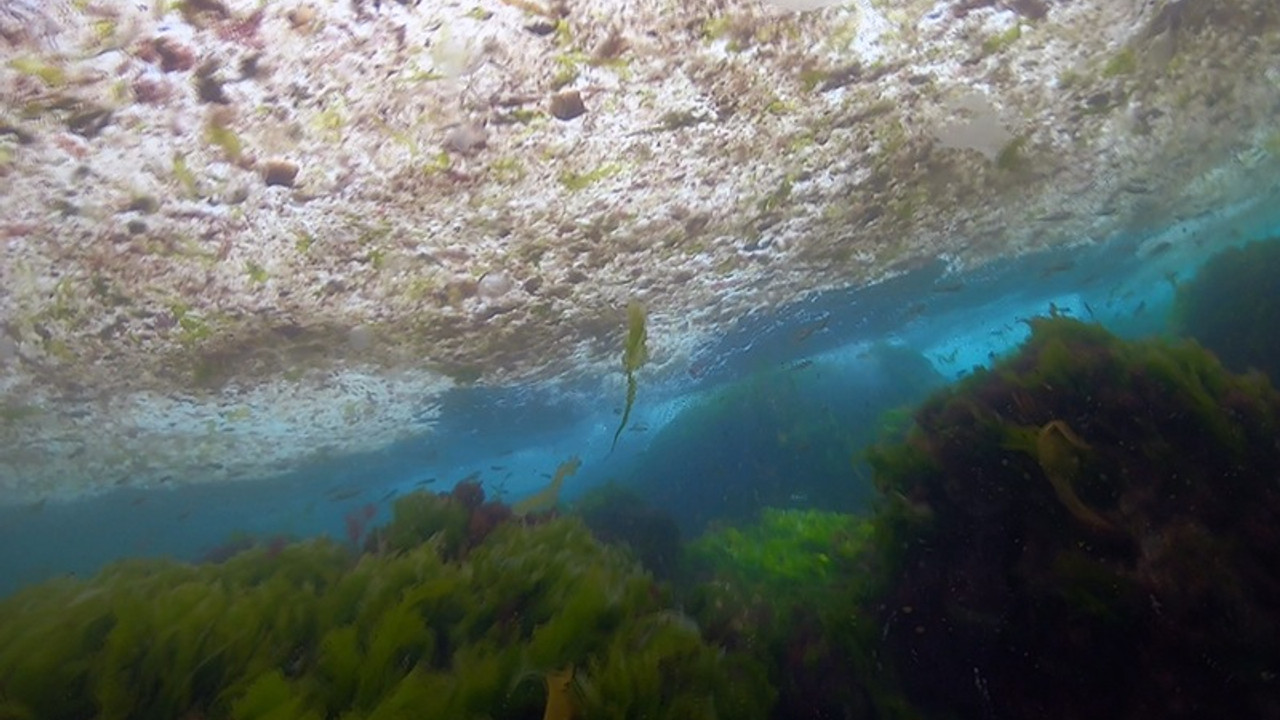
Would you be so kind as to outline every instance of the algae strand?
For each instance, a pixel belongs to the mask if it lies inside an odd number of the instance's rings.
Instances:
[[[628,306],[628,334],[622,359],[623,368],[627,378],[627,389],[626,402],[620,423],[613,437],[610,452],[615,448],[619,438],[626,426],[636,397],[637,385],[634,373],[648,360],[646,320],[646,313],[644,308],[639,302],[633,301]]]

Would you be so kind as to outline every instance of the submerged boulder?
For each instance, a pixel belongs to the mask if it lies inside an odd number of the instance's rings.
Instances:
[[[879,517],[896,570],[879,610],[886,651],[911,700],[926,712],[961,718],[1280,717],[1280,651],[1275,643],[1280,622],[1280,396],[1261,375],[1232,375],[1207,351],[1192,343],[1122,342],[1098,327],[1059,317],[1031,320],[1032,336],[1019,353],[935,396],[921,407],[905,441],[873,452],[877,484],[888,500]]]

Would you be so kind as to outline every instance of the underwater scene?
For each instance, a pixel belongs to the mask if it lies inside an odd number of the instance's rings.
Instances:
[[[0,719],[864,720],[1280,718],[1280,2],[1250,0],[0,0]]]

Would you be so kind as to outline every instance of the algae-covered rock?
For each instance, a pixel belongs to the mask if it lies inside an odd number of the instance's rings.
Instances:
[[[950,718],[1149,718],[1270,717],[1279,713],[1280,623],[1280,397],[1260,375],[1233,376],[1207,351],[1191,343],[1121,342],[1101,328],[1059,317],[1031,320],[1032,336],[1016,355],[974,375],[923,404],[905,441],[875,451],[876,480],[886,499],[879,521],[896,570],[878,618],[888,656],[913,701],[928,713]]]

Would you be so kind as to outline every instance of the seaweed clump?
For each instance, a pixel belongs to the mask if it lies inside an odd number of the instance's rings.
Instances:
[[[1280,237],[1226,250],[1213,257],[1201,268],[1193,279],[1179,287],[1175,308],[1175,318],[1180,331],[1192,337],[1215,353],[1226,367],[1238,372],[1254,369],[1267,373],[1274,385],[1280,381],[1280,335],[1275,330],[1280,324]]]
[[[809,510],[765,508],[755,521],[737,526],[716,526],[687,546],[682,586],[686,588],[687,604],[710,638],[727,648],[753,653],[765,662],[771,684],[778,688],[778,701],[772,718],[912,718],[888,671],[875,660],[879,629],[874,611],[867,610],[883,592],[885,577],[877,546],[876,524],[857,515]]]
[[[559,717],[764,718],[771,696],[754,665],[741,655],[727,655],[703,641],[697,629],[669,607],[661,590],[621,549],[600,545],[577,519],[562,518],[536,523],[507,519],[477,534],[472,524],[484,502],[472,491],[457,497],[420,494],[399,501],[391,525],[372,534],[375,550],[357,553],[350,545],[326,539],[247,549],[216,564],[190,564],[169,560],[132,560],[114,564],[90,580],[63,579],[23,589],[0,604],[0,717],[94,718],[439,718],[443,719]]]
[[[1117,718],[1268,717],[1280,714],[1280,645],[1280,485],[1280,397],[1261,375],[1232,375],[1207,351],[1193,343],[1122,342],[1099,327],[1060,317],[1033,319],[1031,336],[1018,354],[934,397],[921,407],[905,440],[872,451],[876,482],[886,498],[878,518],[894,573],[880,609],[886,651],[910,699],[923,710],[958,718]]]

